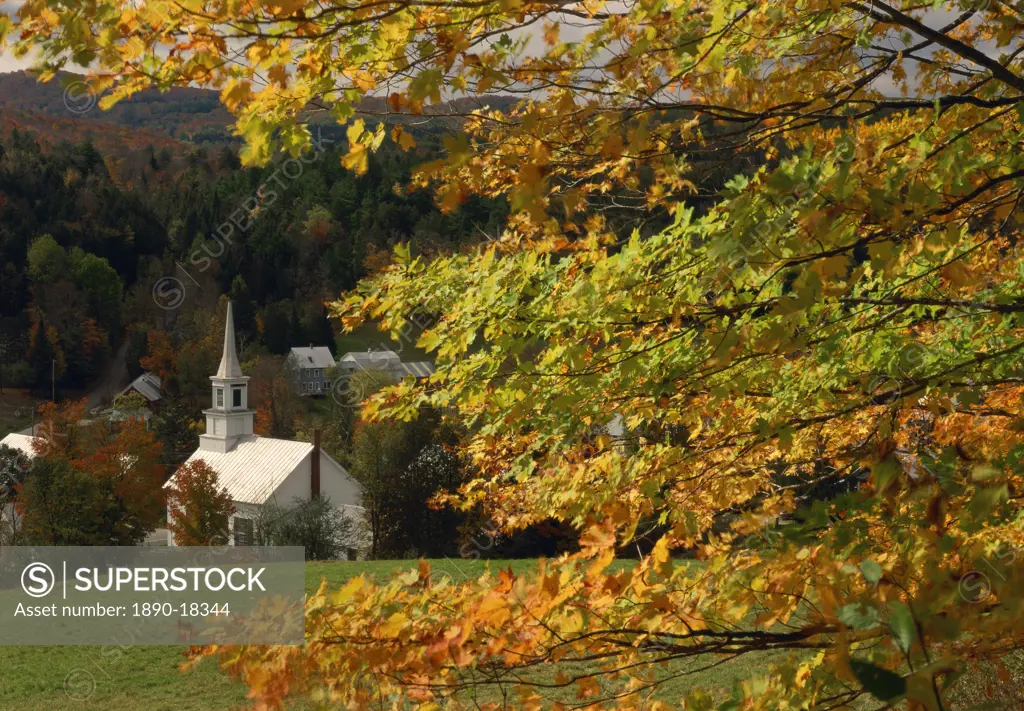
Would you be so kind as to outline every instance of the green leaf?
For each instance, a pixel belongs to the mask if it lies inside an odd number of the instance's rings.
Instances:
[[[872,560],[865,560],[860,564],[860,568],[866,580],[872,584],[877,584],[882,575],[882,568],[878,563]]]
[[[890,455],[880,462],[876,463],[872,468],[873,478],[876,490],[880,493],[886,490],[896,480],[903,471],[898,461],[894,456]]]
[[[1002,503],[1008,500],[1009,496],[1008,487],[1004,484],[1000,486],[979,488],[975,493],[969,505],[972,514],[976,517],[982,517],[990,515],[993,509]]]
[[[853,603],[837,609],[837,616],[843,623],[855,630],[860,631],[869,630],[880,625],[881,619],[877,611],[873,608],[861,603]]]
[[[889,619],[889,624],[900,648],[903,652],[907,653],[913,644],[917,634],[916,625],[912,612],[908,606],[900,602],[894,602],[891,606],[891,613]]]
[[[1002,474],[1002,470],[990,464],[981,464],[974,467],[971,474],[972,481],[986,481],[996,477]]]
[[[850,665],[854,674],[864,689],[881,701],[890,702],[906,693],[906,680],[898,674],[869,662],[855,660],[851,660]]]

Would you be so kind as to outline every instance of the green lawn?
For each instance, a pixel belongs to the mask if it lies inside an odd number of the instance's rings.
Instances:
[[[336,354],[339,358],[349,352],[365,352],[369,350],[391,350],[398,354],[401,359],[406,362],[425,361],[432,360],[431,356],[415,346],[415,341],[419,334],[418,329],[410,330],[408,336],[395,341],[390,338],[389,334],[380,331],[375,323],[366,323],[351,332],[342,333],[336,336]]]
[[[245,687],[230,680],[208,660],[191,673],[180,672],[178,666],[183,660],[184,647],[0,647],[0,711],[225,711],[246,708]],[[719,667],[700,670],[715,659],[695,658],[660,669],[659,677],[667,681],[658,689],[658,698],[674,703],[689,688],[726,689],[738,681],[766,672],[768,663],[782,654],[763,654],[746,657]],[[353,576],[365,572],[379,580],[415,566],[415,561],[324,562],[306,565],[306,588],[313,591],[325,577],[331,586],[338,586]],[[444,559],[431,561],[434,575],[449,574],[456,582],[476,577],[485,571],[486,561]],[[967,676],[960,685],[961,709],[981,702],[993,673]],[[1024,659],[1008,658],[1014,682],[1002,685],[1011,696],[1006,701],[1019,700],[1016,690],[1024,678]],[[510,566],[519,574],[534,568],[534,560],[490,561],[491,571]],[[481,693],[481,700],[497,700],[501,690],[489,689]],[[552,698],[568,701],[572,698],[552,693]],[[475,708],[467,698],[460,708]],[[553,677],[553,673],[542,672],[541,678]],[[301,704],[294,711],[306,711]]]
[[[33,419],[33,412],[39,401],[31,397],[27,390],[21,389],[4,388],[0,395],[0,439],[10,432],[18,432],[31,426]]]
[[[184,647],[0,647],[0,711],[224,711],[246,707],[245,687],[231,681],[210,662],[205,660],[194,673],[182,673],[177,667],[183,660]],[[363,572],[381,579],[416,566],[415,561],[309,563],[306,570],[307,590],[315,590],[324,576],[332,586],[339,586],[353,576]],[[485,569],[485,561],[461,560],[436,560],[431,563],[436,574],[448,574],[458,581],[479,576]],[[492,570],[510,565],[519,573],[533,568],[534,560],[491,561]]]

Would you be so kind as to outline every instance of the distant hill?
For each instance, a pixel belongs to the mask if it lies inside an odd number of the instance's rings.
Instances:
[[[78,121],[124,127],[134,130],[125,136],[133,137],[139,129],[148,132],[129,139],[136,143],[144,137],[162,136],[166,139],[197,144],[219,144],[238,141],[231,131],[233,116],[222,106],[217,91],[189,88],[175,88],[165,92],[150,90],[142,92],[104,112],[97,105],[97,98],[90,93],[77,75],[66,72],[47,83],[41,83],[26,71],[0,74],[0,108],[20,112],[23,120],[44,115],[60,121]],[[428,112],[439,116],[432,126],[423,126],[421,117],[416,117],[417,129],[421,131],[441,130],[453,127],[458,120],[441,117],[452,109],[463,111],[480,105],[476,100],[463,98],[441,106],[428,108]],[[310,123],[322,126],[330,137],[341,136],[344,132],[326,115],[311,114]],[[496,96],[487,99],[489,105],[498,108],[507,108],[517,100],[512,97]],[[386,107],[384,99],[370,98],[364,104],[367,111],[384,111]],[[12,122],[19,114],[5,113]]]
[[[129,100],[120,102],[108,111],[102,111],[97,105],[97,98],[89,94],[84,84],[72,74],[65,74],[47,83],[41,83],[25,71],[0,74],[0,107],[65,120],[76,120],[115,125],[136,129],[146,129],[167,138],[196,143],[229,141],[232,116],[221,104],[217,92],[186,88],[176,88],[164,93],[153,91],[142,92]]]
[[[45,146],[51,146],[64,141],[75,144],[89,139],[104,154],[121,157],[152,147],[155,151],[166,148],[177,156],[195,148],[188,142],[174,139],[164,132],[150,129],[132,127],[97,121],[86,121],[73,117],[57,117],[48,113],[0,107],[0,135],[5,135],[14,130],[35,133],[38,141]]]

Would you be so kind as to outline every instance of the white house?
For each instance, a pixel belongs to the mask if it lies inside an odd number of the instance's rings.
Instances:
[[[361,488],[345,469],[319,447],[319,431],[310,443],[254,435],[254,410],[248,408],[247,391],[248,377],[242,374],[236,351],[232,311],[230,302],[228,306],[222,359],[217,374],[211,377],[212,408],[204,410],[207,432],[200,436],[199,448],[186,461],[204,460],[218,475],[218,485],[226,488],[237,510],[230,523],[231,542],[236,545],[251,544],[254,526],[261,508],[270,502],[286,508],[297,498],[305,500],[326,496],[333,505],[361,518],[363,510],[360,504]],[[173,476],[164,487],[173,485]]]
[[[15,433],[10,433],[0,440],[0,444],[7,446],[22,453],[29,461],[37,455],[32,447],[33,436]],[[0,541],[3,541],[9,527],[14,525],[17,520],[17,515],[13,504],[8,504],[0,507]]]

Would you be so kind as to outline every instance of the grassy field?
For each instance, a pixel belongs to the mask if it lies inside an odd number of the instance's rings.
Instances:
[[[124,649],[96,647],[0,647],[0,711],[225,711],[246,708],[245,687],[230,680],[207,660],[191,673],[183,673],[177,668],[183,659],[184,647],[137,647]],[[778,655],[763,654],[711,669],[701,669],[715,660],[699,658],[671,665],[658,673],[666,681],[659,689],[658,697],[673,702],[688,688],[727,689],[737,682],[765,672],[770,661]],[[334,587],[363,572],[380,580],[415,566],[415,561],[378,561],[370,562],[337,562],[306,565],[306,590],[314,590],[324,577]],[[433,573],[449,575],[456,581],[478,577],[489,563],[482,561],[445,559],[431,561]],[[967,708],[984,700],[989,674],[969,676],[962,681],[959,708]],[[1021,701],[1018,691],[1024,678],[1024,657],[1009,658],[1013,681],[1002,686],[1009,704]],[[491,571],[510,566],[517,574],[533,569],[533,560],[490,561]],[[494,699],[499,692],[490,690],[483,699]],[[303,703],[295,705],[295,711],[306,711]],[[468,698],[462,708],[475,707]]]
[[[27,390],[21,389],[4,388],[0,395],[0,438],[11,432],[18,432],[31,426],[33,412],[39,401],[31,397]]]
[[[231,681],[211,663],[205,661],[195,672],[183,673],[177,667],[183,660],[184,647],[139,647],[125,649],[97,647],[0,647],[0,710],[9,711],[224,711],[246,707],[245,687]],[[374,561],[309,564],[306,570],[306,589],[315,591],[323,577],[333,586],[339,586],[350,578],[364,572],[381,580],[396,572],[415,567],[415,561]],[[431,565],[437,574],[447,574],[457,581],[479,576],[485,569],[484,561],[460,560],[434,560]],[[520,573],[533,567],[534,561],[491,561],[492,568],[511,566]]]
[[[246,706],[245,688],[229,679],[207,660],[191,673],[180,672],[178,666],[183,659],[184,647],[137,647],[125,649],[96,647],[0,647],[0,709],[23,711],[226,711]],[[307,590],[314,590],[325,577],[332,586],[339,586],[351,577],[364,572],[380,580],[416,565],[414,561],[375,561],[308,564],[306,572]],[[431,561],[434,575],[447,574],[457,582],[479,577],[489,563],[492,571],[510,566],[517,574],[533,569],[535,560],[484,561],[444,559]],[[717,669],[670,681],[664,690],[669,698],[692,684],[728,686],[741,677],[754,673],[756,664],[730,666],[727,673]],[[666,674],[674,674],[699,665],[695,662],[690,665],[666,670]]]
[[[380,331],[374,323],[366,323],[349,333],[343,333],[336,336],[336,354],[339,358],[349,352],[359,352],[387,350],[393,350],[404,362],[424,361],[433,360],[428,354],[415,346],[418,330],[410,330],[408,336],[397,341],[391,339],[389,335]]]

